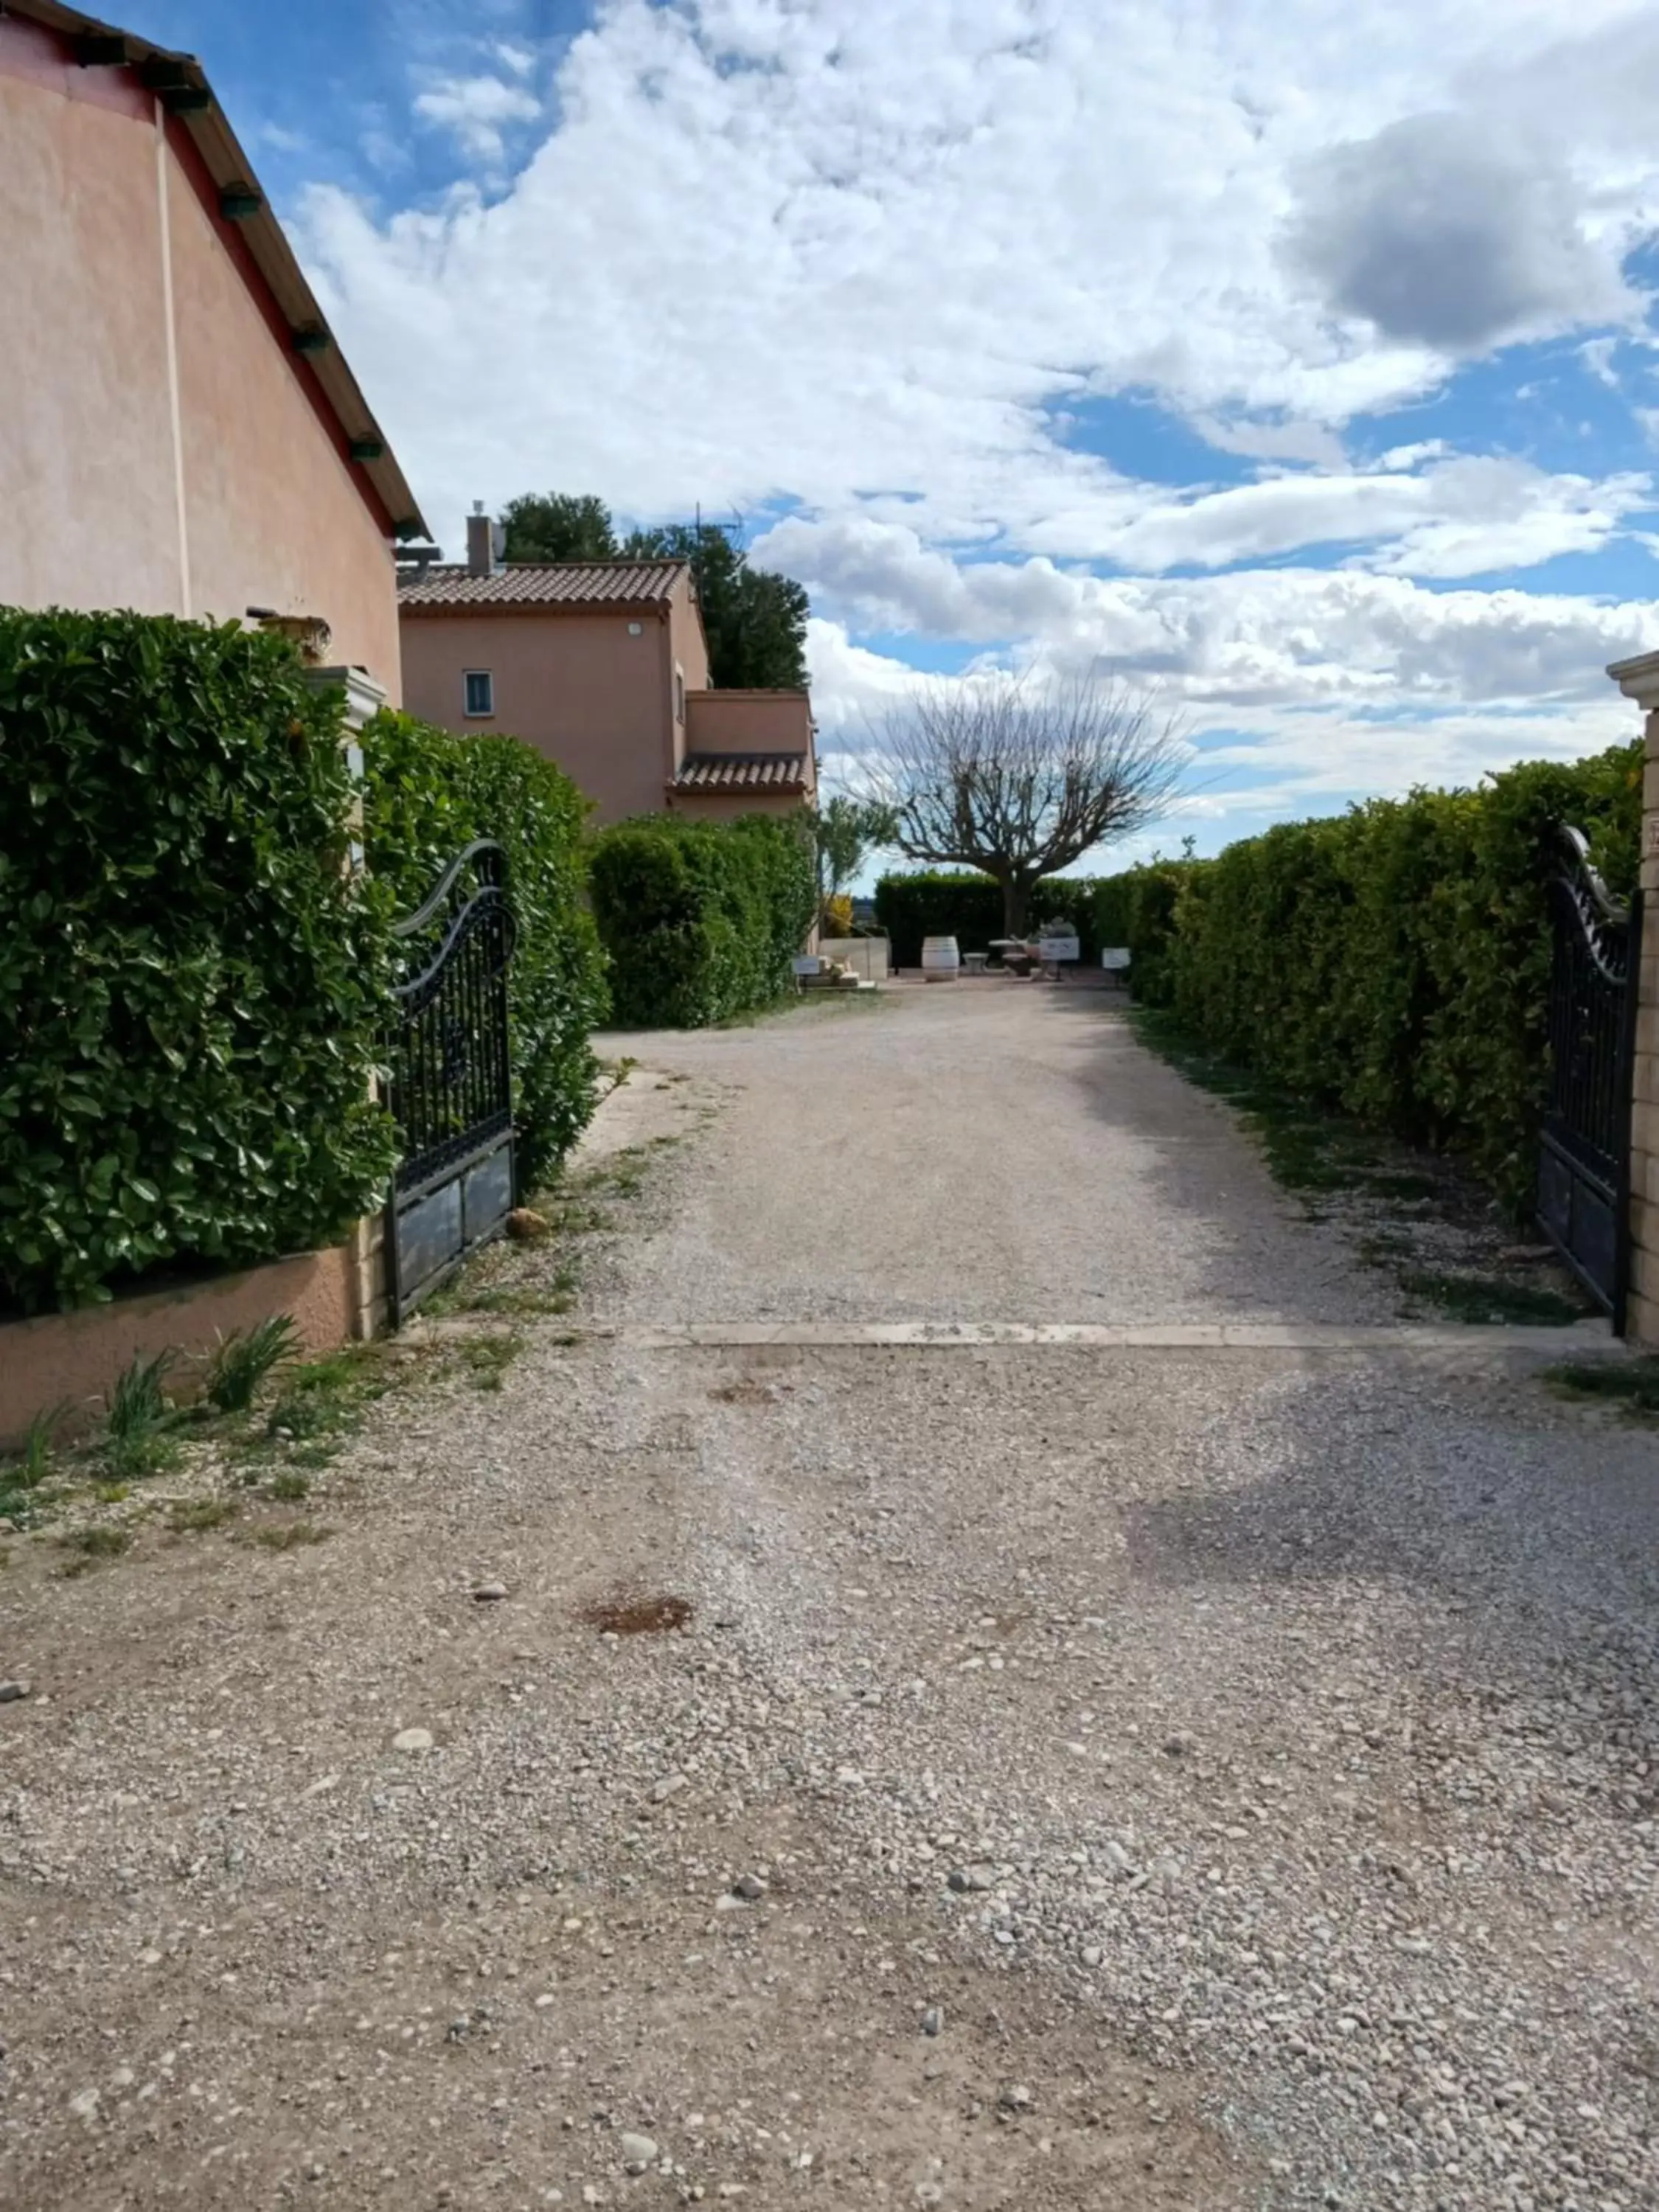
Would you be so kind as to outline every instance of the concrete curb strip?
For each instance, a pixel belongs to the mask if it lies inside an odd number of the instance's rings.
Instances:
[[[571,1336],[638,1349],[735,1348],[778,1346],[951,1350],[1005,1346],[1078,1348],[1111,1351],[1198,1350],[1423,1355],[1514,1353],[1542,1359],[1624,1355],[1625,1347],[1596,1322],[1565,1328],[1348,1326],[1303,1323],[1121,1324],[995,1322],[738,1322],[683,1324],[593,1324],[572,1327]]]

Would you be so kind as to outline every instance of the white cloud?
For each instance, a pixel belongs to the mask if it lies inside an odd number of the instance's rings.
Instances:
[[[1207,726],[1232,727],[1239,716],[1297,719],[1311,708],[1443,716],[1461,710],[1503,708],[1571,733],[1581,728],[1587,707],[1634,728],[1603,672],[1608,661],[1659,645],[1659,605],[1508,590],[1430,590],[1402,576],[1292,568],[1187,579],[1108,578],[1059,570],[1047,561],[960,562],[921,544],[912,532],[866,521],[823,526],[784,523],[760,545],[769,556],[786,546],[825,611],[811,631],[816,708],[826,730],[855,722],[872,694],[903,692],[903,665],[848,643],[848,627],[963,641],[1009,640],[1015,661],[1064,674],[1103,665],[1176,696]]]
[[[1594,372],[1601,337],[1634,311],[1620,263],[1659,210],[1659,18],[1601,0],[1128,0],[1091,9],[1061,0],[603,0],[592,27],[562,47],[541,107],[528,41],[479,48],[492,74],[433,78],[415,103],[419,121],[452,134],[488,183],[383,218],[331,188],[309,196],[299,241],[329,311],[440,534],[453,542],[468,503],[540,486],[598,491],[630,516],[793,505],[758,549],[814,589],[813,669],[825,732],[854,729],[864,705],[902,696],[914,673],[858,643],[859,631],[911,631],[1062,670],[1107,659],[1170,686],[1207,730],[1238,730],[1279,790],[1356,788],[1567,746],[1627,726],[1601,663],[1659,641],[1651,609],[1548,593],[1424,588],[1635,538],[1649,481],[1592,461],[1573,475],[1420,438],[1352,466],[1346,425],[1432,392],[1456,362],[1533,331],[1572,331]],[[1256,464],[1252,481],[1170,484],[1136,474],[1133,422],[1105,454],[1083,450],[1097,402],[1154,399],[1223,454]]]
[[[1540,133],[1528,139],[1479,112],[1442,112],[1404,117],[1368,139],[1326,149],[1303,163],[1294,180],[1299,205],[1286,237],[1286,256],[1320,287],[1333,313],[1370,321],[1385,338],[1452,356],[1481,352],[1501,342],[1589,325],[1639,319],[1641,304],[1620,277],[1618,237],[1591,233],[1584,190]]]
[[[589,483],[634,512],[757,503],[780,491],[827,508],[854,489],[904,493],[936,535],[1010,531],[1022,544],[1060,550],[1048,521],[1110,495],[1112,473],[1058,441],[1050,410],[1094,394],[1150,389],[1236,450],[1335,465],[1332,427],[1431,387],[1447,366],[1427,327],[1381,338],[1287,273],[1277,241],[1296,218],[1301,166],[1453,102],[1464,71],[1472,103],[1491,58],[1534,58],[1564,30],[1623,15],[1619,0],[1445,0],[1425,36],[1425,1],[1356,0],[1336,29],[1326,0],[1197,0],[1176,16],[1162,0],[1119,0],[1110,36],[1066,0],[914,0],[894,10],[858,1],[612,0],[558,67],[556,123],[505,196],[486,210],[406,210],[383,225],[336,192],[313,196],[301,243],[330,290],[345,337],[447,531],[472,496],[507,497],[531,475]],[[1596,255],[1615,252],[1659,168],[1646,149],[1602,143],[1587,98],[1573,161],[1550,155],[1577,198],[1565,212]],[[522,84],[456,77],[422,94],[422,113],[499,160],[502,123],[532,119]],[[1547,84],[1517,79],[1503,94],[1510,121],[1548,109]],[[1572,287],[1544,271],[1543,291],[1565,313]],[[1619,72],[1609,40],[1596,82]]]
[[[1593,552],[1653,500],[1650,480],[1641,473],[1624,472],[1599,482],[1573,475],[1550,475],[1523,462],[1496,457],[1450,455],[1433,446],[1395,450],[1372,472],[1278,474],[1243,485],[1182,496],[1156,487],[1103,482],[1063,512],[1051,512],[1037,535],[1046,552],[1153,572],[1188,564],[1215,568],[1319,547],[1366,547],[1353,560],[1401,574],[1443,578],[1525,568],[1567,552]],[[877,501],[863,513],[819,524],[805,519],[787,520],[767,535],[758,556],[778,565],[810,568],[819,529],[854,535],[892,526],[915,538],[911,526],[890,520],[892,508]]]
[[[540,101],[522,87],[489,75],[441,78],[415,99],[415,112],[426,123],[451,131],[465,155],[493,168],[505,159],[504,126],[532,123],[541,115]]]

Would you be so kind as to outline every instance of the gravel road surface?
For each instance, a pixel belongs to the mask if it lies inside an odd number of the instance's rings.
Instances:
[[[973,2212],[1224,2212],[1310,2206],[1628,2212],[1656,2203],[1656,1441],[1547,1395],[1533,1351],[1378,1330],[1340,1351],[1181,1344],[1182,1322],[1387,1322],[1335,1241],[1279,1202],[1224,1111],[1145,1057],[1097,999],[963,986],[702,1036],[627,1040],[644,1066],[611,1103],[587,1158],[629,1168],[591,1236],[578,1315],[516,1321],[526,1343],[494,1393],[428,1374],[422,1349],[310,1501],[330,1540],[286,1553],[145,1522],[125,1556],[67,1581],[47,1538],[12,1538],[0,1586],[0,1674],[30,1685],[0,1713],[0,2205],[24,2212],[278,2208],[533,2212],[546,2205],[935,2206]],[[766,1320],[1171,1323],[1157,1346],[652,1344],[647,1324]],[[489,1263],[506,1287],[549,1281],[565,1255],[525,1246]]]

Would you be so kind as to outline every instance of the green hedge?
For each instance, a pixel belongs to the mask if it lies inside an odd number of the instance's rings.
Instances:
[[[521,1182],[531,1188],[544,1179],[592,1116],[597,1070],[588,1036],[605,1009],[604,963],[586,899],[585,802],[569,777],[517,738],[495,733],[460,737],[402,714],[382,712],[363,732],[365,832],[370,873],[390,888],[398,910],[410,910],[425,898],[450,860],[474,838],[493,837],[505,847],[509,893],[518,928],[508,985],[518,1164]]]
[[[1001,888],[989,877],[970,871],[921,871],[882,877],[878,883],[874,897],[878,921],[889,934],[895,966],[910,968],[921,965],[922,940],[932,935],[955,936],[963,952],[983,951],[1005,933]],[[1032,927],[1051,920],[1067,922],[1079,931],[1082,959],[1095,961],[1103,941],[1096,932],[1091,879],[1054,877],[1041,880],[1031,895]]]
[[[351,788],[341,745],[341,699],[308,688],[291,647],[264,635],[150,617],[0,611],[0,1299],[33,1312],[76,1305],[167,1266],[248,1263],[330,1243],[381,1193],[392,1157],[392,1131],[370,1096],[390,960],[387,901],[344,869]]]
[[[1168,1005],[1175,985],[1170,960],[1179,892],[1191,871],[1205,863],[1155,860],[1090,885],[1092,927],[1100,945],[1130,949],[1133,958],[1129,978],[1133,997],[1143,1004]]]
[[[1609,884],[1627,891],[1637,878],[1642,750],[1638,743],[1572,763],[1528,763],[1486,780],[1477,791],[1417,791],[1404,801],[1370,801],[1339,817],[1279,826],[1207,860],[1132,872],[1098,896],[1127,902],[1136,994],[1171,1007],[1182,1024],[1218,1052],[1308,1097],[1340,1108],[1413,1141],[1460,1151],[1501,1196],[1518,1207],[1530,1197],[1547,1065],[1546,1003],[1552,951],[1545,884],[1559,857],[1558,825],[1583,828]]]
[[[805,942],[816,911],[816,873],[811,840],[795,819],[752,816],[726,824],[696,823],[672,817],[647,817],[606,830],[595,842],[592,866],[593,904],[599,932],[611,963],[613,1010],[617,1020],[628,1025],[698,1027],[770,1003],[790,988],[792,960]]]

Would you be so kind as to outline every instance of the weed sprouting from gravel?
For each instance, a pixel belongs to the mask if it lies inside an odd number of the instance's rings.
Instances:
[[[500,1391],[507,1368],[524,1349],[525,1339],[518,1333],[494,1331],[462,1339],[458,1347],[462,1362],[470,1373],[474,1387],[483,1392]]]
[[[1644,1358],[1621,1361],[1566,1362],[1548,1369],[1543,1377],[1551,1389],[1565,1398],[1599,1401],[1614,1407],[1635,1419],[1647,1421],[1659,1419],[1659,1358]]]
[[[221,1337],[210,1365],[205,1385],[206,1398],[221,1413],[243,1412],[251,1407],[261,1387],[280,1368],[297,1358],[301,1342],[292,1317],[285,1314],[270,1317],[250,1330]]]
[[[21,1454],[15,1459],[0,1465],[0,1514],[21,1528],[30,1526],[38,1516],[44,1491],[56,1463],[52,1434],[65,1407],[59,1406],[36,1414],[26,1432]]]
[[[301,1520],[283,1523],[266,1524],[252,1531],[252,1540],[273,1552],[285,1553],[325,1541],[334,1533],[329,1528],[309,1521]]]
[[[288,1442],[328,1441],[337,1446],[361,1426],[368,1407],[392,1387],[393,1376],[381,1344],[352,1345],[324,1358],[294,1368],[286,1375],[282,1393],[271,1407],[265,1424],[268,1436]]]
[[[71,1532],[59,1540],[64,1548],[73,1555],[61,1572],[70,1577],[87,1571],[99,1563],[118,1557],[129,1549],[131,1539],[129,1530],[106,1525],[95,1525]]]
[[[170,1532],[176,1534],[209,1532],[223,1525],[234,1517],[238,1509],[234,1502],[223,1497],[179,1504],[172,1510],[167,1525]]]
[[[573,1269],[566,1266],[556,1272],[550,1289],[531,1285],[501,1285],[464,1294],[456,1300],[455,1311],[496,1315],[511,1317],[556,1316],[569,1312],[574,1302],[575,1276]]]
[[[276,1473],[264,1485],[264,1494],[275,1502],[296,1503],[304,1501],[310,1495],[311,1485],[307,1474],[291,1469]]]
[[[1457,1322],[1476,1325],[1515,1325],[1569,1326],[1586,1317],[1588,1305],[1547,1287],[1509,1283],[1496,1277],[1414,1269],[1401,1275],[1401,1287],[1409,1297],[1433,1307]]]

